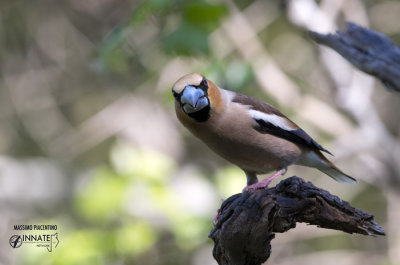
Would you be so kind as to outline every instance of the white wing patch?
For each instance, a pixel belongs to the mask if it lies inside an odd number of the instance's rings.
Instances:
[[[266,113],[255,110],[250,109],[249,111],[250,115],[253,119],[260,120],[260,119],[265,121],[266,123],[270,123],[277,127],[279,127],[287,131],[292,131],[296,129],[291,127],[285,122],[287,121],[283,118],[274,114],[266,114]]]

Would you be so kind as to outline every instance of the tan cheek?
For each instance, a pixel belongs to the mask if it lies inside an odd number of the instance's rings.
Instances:
[[[184,126],[188,126],[191,120],[191,118],[186,115],[183,111],[180,105],[180,104],[175,101],[175,107],[176,115],[178,119]]]
[[[175,108],[176,114],[179,119],[181,119],[181,118],[184,114],[181,108],[179,103],[176,101],[175,102]]]
[[[209,97],[212,111],[217,112],[215,113],[220,113],[220,112],[222,108],[222,102],[221,95],[220,91],[216,88],[214,84],[212,84],[211,86],[210,84]]]

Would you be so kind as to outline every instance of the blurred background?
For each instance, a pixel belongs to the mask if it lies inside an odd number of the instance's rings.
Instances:
[[[221,87],[257,97],[274,105],[301,126],[321,144],[336,155],[331,159],[344,171],[358,179],[357,185],[340,185],[316,170],[293,166],[285,176],[297,175],[351,202],[353,206],[374,214],[377,222],[386,230],[387,237],[371,237],[347,234],[300,224],[286,234],[277,234],[268,264],[342,264],[400,264],[400,108],[400,95],[386,90],[381,83],[355,69],[333,51],[315,44],[308,36],[308,30],[325,33],[344,28],[347,20],[385,33],[400,45],[400,1],[378,0],[296,0],[280,1],[248,0],[193,1],[42,0],[37,1],[1,0],[0,5],[0,235],[0,264],[150,264],[193,265],[216,264],[212,257],[212,241],[206,237],[212,228],[212,217],[223,199],[241,191],[245,184],[245,176],[240,170],[216,156],[179,124],[175,116],[171,91],[172,84],[185,73],[196,72],[202,73]],[[15,224],[57,224],[60,243],[50,254],[46,249],[29,246],[13,249],[8,242]]]

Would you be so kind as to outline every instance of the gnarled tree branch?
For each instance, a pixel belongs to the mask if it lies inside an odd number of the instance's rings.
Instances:
[[[276,187],[252,191],[234,195],[223,202],[216,227],[211,232],[209,236],[215,242],[213,254],[219,265],[252,265],[261,264],[269,258],[271,250],[271,241],[274,237],[274,233],[283,233],[296,226],[296,222],[303,222],[325,228],[339,230],[349,233],[357,233],[367,235],[385,235],[383,229],[373,221],[374,216],[351,206],[346,202],[324,190],[315,186],[310,182],[306,182],[302,179],[297,177],[291,177],[280,182]]]
[[[321,34],[316,32],[310,31],[311,38],[318,43],[330,47],[336,51],[358,68],[367,73],[375,76],[382,81],[387,88],[400,92],[400,48],[388,37],[382,33],[366,29],[353,23],[347,22],[347,31],[337,31],[336,34]]]

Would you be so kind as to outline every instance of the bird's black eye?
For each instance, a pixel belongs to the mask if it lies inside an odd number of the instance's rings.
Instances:
[[[208,83],[206,79],[204,78],[203,78],[199,86],[198,87],[203,90],[203,91],[207,93],[208,89]]]
[[[176,100],[180,101],[181,94],[178,93],[174,91],[172,91],[173,95]]]

